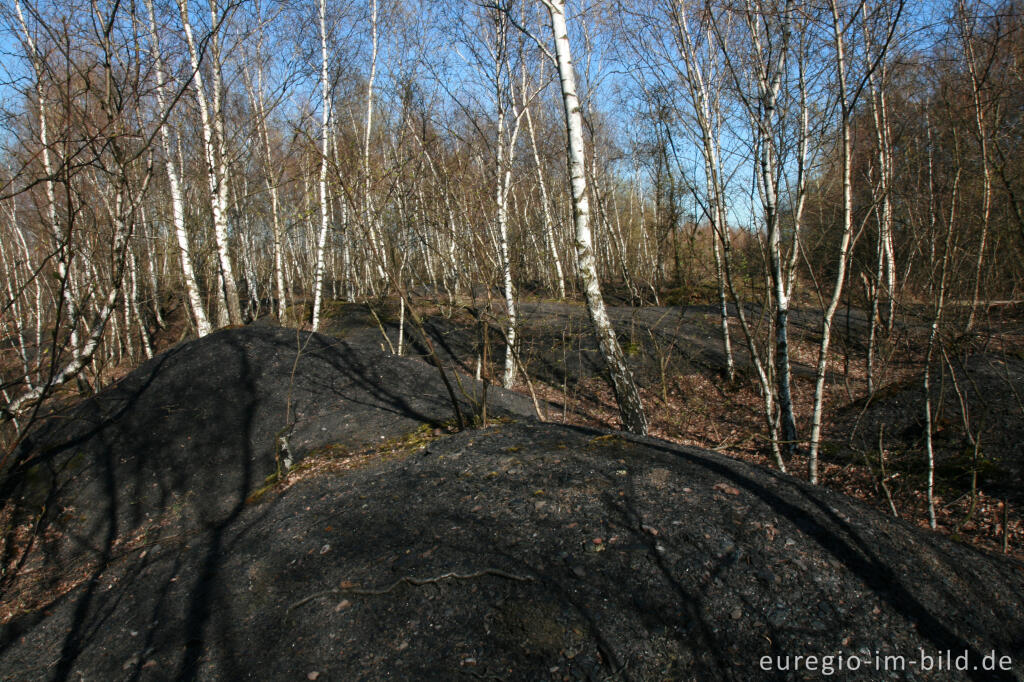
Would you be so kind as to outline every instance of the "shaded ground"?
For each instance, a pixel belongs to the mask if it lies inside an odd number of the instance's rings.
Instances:
[[[271,326],[252,326],[239,330],[227,330],[179,346],[151,360],[107,390],[43,424],[21,448],[16,469],[4,478],[0,492],[4,529],[2,565],[5,611],[34,600],[14,588],[20,574],[36,571],[50,579],[49,590],[60,590],[70,571],[84,575],[109,561],[122,544],[142,541],[154,528],[173,527],[176,532],[226,524],[240,512],[248,495],[262,488],[278,470],[279,438],[284,436],[295,459],[328,445],[335,454],[373,447],[422,428],[443,426],[454,416],[436,370],[414,359],[389,357],[370,346]],[[527,401],[510,393],[491,400],[491,412],[527,413]],[[27,528],[36,536],[28,564],[20,551]]]
[[[1024,679],[1024,569],[1020,563],[984,554],[893,520],[848,498],[716,453],[591,429],[532,421],[522,399],[494,389],[495,406],[505,405],[506,422],[451,435],[436,427],[450,417],[435,370],[415,360],[388,357],[356,333],[339,342],[313,335],[295,370],[295,331],[250,327],[224,331],[159,357],[37,439],[4,502],[28,512],[41,483],[40,464],[60,470],[47,510],[40,543],[19,571],[5,573],[4,605],[51,567],[53,595],[6,618],[0,638],[0,668],[5,679],[730,679],[817,679],[819,671],[778,672],[778,656],[830,655],[864,659],[849,679]],[[293,453],[307,456],[286,481],[255,496],[275,467],[274,448],[290,386],[298,418],[292,435]],[[967,655],[975,670],[921,672],[919,650]],[[991,651],[1014,659],[1011,672],[980,669]]]
[[[1024,393],[1024,358],[1004,353],[982,352],[970,354],[964,362],[959,359],[933,372],[932,380],[942,391],[936,389],[932,407],[936,429],[932,440],[943,464],[955,459],[974,458],[974,440],[980,440],[979,457],[984,460],[979,468],[983,484],[1002,494],[1017,493],[1024,469],[1024,436],[1019,425]],[[925,433],[923,375],[915,374],[908,379],[888,386],[870,401],[860,400],[847,410],[842,423],[849,422],[851,440],[865,447],[877,447],[877,435],[881,430],[884,442],[886,436],[899,443],[907,442],[916,450],[923,450]],[[892,406],[903,406],[902,410],[885,409]]]
[[[970,335],[946,340],[931,363],[939,530],[991,549],[1019,552],[1024,545],[1024,529],[1019,512],[1024,503],[1024,317],[1013,305],[988,308]],[[881,335],[875,358],[877,393],[866,401],[867,314],[855,308],[840,308],[833,323],[833,358],[827,376],[820,470],[824,484],[911,519],[926,520],[923,370],[929,310],[909,310],[895,322],[893,335]],[[738,376],[736,382],[728,383],[717,306],[692,305],[669,307],[610,306],[608,310],[643,396],[653,434],[683,444],[711,448],[761,464],[773,463],[765,435],[761,398],[742,334],[733,319],[732,340]],[[519,353],[537,394],[548,401],[552,420],[617,429],[618,416],[584,307],[580,303],[528,300],[520,302]],[[821,312],[808,307],[790,312],[791,354],[798,433],[809,434]],[[444,360],[474,373],[481,349],[480,316],[484,305],[478,302],[474,317],[467,308],[427,308],[427,328]],[[364,333],[377,344],[384,343],[376,322],[363,305],[343,305],[335,309],[330,329],[345,334]],[[501,310],[489,313],[490,375],[500,379],[504,355]],[[391,341],[397,340],[397,308],[388,302],[374,307]],[[768,321],[756,305],[745,308],[750,325],[763,330]],[[806,475],[806,458],[797,454],[790,463],[790,471]],[[407,327],[412,353],[426,353]],[[515,389],[526,395],[528,388],[521,380]],[[881,452],[877,443],[880,429],[884,438]]]

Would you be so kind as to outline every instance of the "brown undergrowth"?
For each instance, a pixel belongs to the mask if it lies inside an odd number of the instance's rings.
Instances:
[[[926,457],[921,433],[923,397],[921,383],[924,348],[919,332],[899,330],[879,353],[876,397],[866,401],[866,365],[863,350],[839,340],[829,367],[819,471],[821,484],[927,529],[928,507],[925,486]],[[991,457],[973,465],[955,452],[976,437],[984,440],[997,431],[1005,444],[1024,441],[1024,405],[1017,406],[1024,383],[1014,391],[1019,375],[965,371],[968,365],[983,354],[985,358],[1024,359],[1024,336],[1010,319],[957,342],[961,361],[933,362],[932,381],[944,393],[934,406],[938,447],[946,448],[937,466],[936,531],[971,546],[1024,559],[1024,501],[1021,490],[989,492],[978,483],[977,472],[999,460]],[[741,372],[733,383],[706,372],[668,374],[663,385],[640,388],[650,421],[650,435],[677,443],[716,451],[774,469],[760,390],[754,378]],[[535,382],[536,393],[550,404],[549,421],[608,428],[621,428],[616,403],[608,383],[596,377],[584,377],[575,385],[554,386]],[[794,375],[794,394],[799,433],[809,434],[814,383],[807,371]],[[817,355],[817,340],[807,327],[793,336],[791,357],[794,365],[812,368]],[[805,443],[787,461],[788,473],[807,480],[808,462]],[[864,423],[909,424],[877,445],[877,428],[870,434]],[[1001,420],[991,416],[986,427],[985,415],[999,411],[991,404],[994,395],[1006,399]],[[954,403],[955,389],[965,395]],[[973,493],[968,480],[975,471]],[[706,325],[716,321],[707,315]]]

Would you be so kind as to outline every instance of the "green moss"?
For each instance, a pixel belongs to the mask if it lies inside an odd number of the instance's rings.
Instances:
[[[661,297],[661,301],[664,306],[678,306],[687,305],[690,299],[687,290],[682,287],[677,287],[664,292]]]
[[[441,424],[440,433],[434,434],[439,426],[431,423],[424,423],[411,432],[389,439],[370,449],[354,452],[348,447],[339,443],[329,443],[311,451],[286,471],[274,472],[267,476],[262,485],[251,493],[246,499],[246,503],[255,503],[291,476],[300,474],[326,461],[346,458],[351,456],[373,454],[378,459],[390,459],[401,458],[423,450],[428,445],[442,436],[449,424]]]
[[[394,454],[411,454],[423,449],[432,442],[440,437],[440,434],[435,435],[435,431],[438,427],[430,423],[424,423],[412,432],[386,441],[376,450],[380,452],[390,452]],[[441,432],[445,432],[442,427]]]
[[[29,468],[25,473],[24,479],[25,491],[24,497],[26,501],[30,506],[35,507],[41,506],[44,502],[54,482],[50,473],[44,465],[40,463]]]
[[[718,301],[718,291],[715,282],[703,281],[684,287],[675,287],[664,292],[661,296],[662,306],[682,306],[694,304],[711,304]]]
[[[267,493],[275,488],[283,479],[279,472],[275,472],[266,477],[263,485],[252,492],[245,500],[246,504],[252,504],[257,502]]]
[[[323,303],[322,308],[322,316],[325,318],[333,318],[339,316],[346,307],[353,305],[343,301],[333,300]]]
[[[592,447],[606,447],[626,444],[626,442],[623,438],[616,434],[606,434],[608,435],[597,436],[589,441],[588,445]]]

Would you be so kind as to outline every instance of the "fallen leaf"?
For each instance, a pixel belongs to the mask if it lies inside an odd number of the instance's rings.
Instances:
[[[740,493],[738,489],[724,482],[720,482],[713,485],[713,489],[717,490],[723,493],[731,495],[739,495]]]

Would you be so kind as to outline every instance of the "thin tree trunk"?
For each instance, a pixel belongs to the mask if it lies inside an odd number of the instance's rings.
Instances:
[[[149,359],[153,357],[153,350],[146,325],[138,303],[138,280],[139,276],[137,259],[134,249],[129,247],[128,255],[129,257],[130,292],[128,298],[130,305],[130,311],[138,326],[140,340],[145,357]]]
[[[168,123],[164,122],[160,128],[161,140],[163,146],[172,207],[172,217],[184,282],[191,309],[196,322],[197,336],[202,337],[210,333],[212,329],[207,316],[191,258],[188,235],[185,220],[185,211],[179,172],[174,159],[180,155],[180,148],[176,149],[172,141]],[[164,66],[160,49],[152,0],[146,0],[147,11],[149,16],[151,47],[155,63],[156,83],[156,94],[160,111],[167,111],[166,78]]]
[[[219,21],[216,0],[210,0],[210,6],[213,31],[210,42],[211,47],[213,82],[212,103],[207,96],[201,69],[200,56],[188,14],[188,0],[176,0],[191,60],[195,90],[200,111],[209,194],[214,226],[214,231],[218,260],[218,275],[220,283],[219,299],[222,311],[226,309],[229,323],[235,325],[242,323],[238,292],[234,277],[228,242],[227,202],[227,159],[224,144],[224,123],[222,86],[219,61]]]
[[[845,279],[853,230],[851,112],[848,97],[844,43],[842,35],[842,22],[840,18],[836,0],[829,0],[833,17],[833,32],[838,80],[840,112],[842,194],[843,198],[842,213],[842,234],[840,240],[836,277],[831,298],[824,312],[818,358],[812,416],[812,426],[809,459],[809,476],[811,483],[817,483],[822,412],[832,320],[839,304]]]
[[[599,342],[599,346],[611,378],[624,429],[634,433],[646,434],[648,426],[640,396],[606,311],[597,274],[589,221],[589,206],[586,183],[582,118],[566,25],[564,0],[542,0],[549,12],[560,78],[568,140],[567,149],[576,237],[577,264],[590,318]]]
[[[257,130],[262,151],[262,163],[266,186],[270,196],[273,237],[273,278],[276,289],[277,307],[276,311],[278,318],[282,323],[286,323],[285,314],[287,307],[287,299],[284,275],[280,200],[270,141],[264,90],[263,40],[262,22],[257,36],[256,55],[256,82],[253,86],[248,76],[247,64],[242,64],[250,87],[250,99],[258,115]],[[257,19],[260,19],[258,2],[256,6]]]
[[[719,243],[719,237],[727,251],[729,238],[724,205],[724,193],[718,139],[718,122],[721,116],[716,97],[709,82],[711,74],[702,69],[698,61],[693,38],[690,31],[687,10],[684,4],[679,4],[675,26],[677,39],[685,67],[685,81],[696,104],[696,119],[700,129],[707,187],[707,214],[712,226],[712,239],[719,298],[720,320],[724,353],[726,357],[727,375],[730,382],[735,379],[735,368],[731,345],[725,277]],[[712,27],[708,26],[707,44],[711,44]]]
[[[315,333],[319,329],[320,319],[325,259],[325,248],[329,224],[328,217],[327,174],[329,146],[329,138],[331,106],[328,73],[328,60],[326,26],[326,0],[318,0],[321,47],[321,76],[322,98],[321,150],[319,182],[319,205],[321,222],[316,251],[316,265],[314,279],[314,299],[312,315],[312,329]]]
[[[975,132],[980,146],[983,175],[983,189],[982,222],[975,268],[971,305],[965,331],[970,332],[974,325],[979,300],[985,252],[990,225],[992,184],[992,175],[988,147],[989,135],[985,109],[982,99],[982,79],[978,71],[974,46],[973,29],[968,24],[969,19],[963,1],[960,0],[958,8],[964,36],[964,57],[967,63],[972,89],[972,99],[975,117]]]
[[[506,338],[507,342],[502,383],[505,388],[512,388],[516,375],[516,367],[514,359],[514,347],[516,340],[517,313],[508,242],[508,187],[511,177],[510,160],[506,163],[505,154],[505,114],[501,81],[504,53],[504,26],[501,26],[498,38],[500,44],[498,48],[495,79],[497,104],[496,170],[497,174],[496,198],[499,251],[501,262],[503,289],[507,315]],[[508,151],[510,157],[512,153],[511,146]]]
[[[50,377],[45,381],[22,393],[12,400],[4,407],[0,407],[0,414],[10,418],[16,418],[30,406],[45,398],[49,391],[79,376],[83,369],[95,360],[95,354],[103,339],[121,296],[126,267],[126,250],[135,224],[124,222],[125,211],[122,200],[122,196],[119,191],[114,216],[114,231],[112,247],[112,260],[115,265],[111,277],[110,289],[102,303],[98,308],[83,344],[72,353],[72,358],[58,369],[55,367]],[[144,195],[148,180],[148,176],[143,183],[140,195]],[[0,460],[0,468],[5,464]]]
[[[367,84],[366,112],[362,156],[363,182],[363,215],[368,237],[374,243],[374,250],[379,254],[378,273],[382,281],[386,283],[389,264],[388,254],[383,241],[378,234],[371,190],[370,155],[370,145],[372,132],[374,104],[374,90],[378,53],[378,11],[377,0],[371,0],[371,51],[370,72]]]
[[[960,171],[958,167],[954,180],[950,205],[949,219],[947,225],[944,249],[940,267],[941,271],[933,320],[929,336],[924,373],[923,386],[925,401],[925,423],[927,466],[927,493],[929,524],[932,529],[936,528],[934,489],[935,460],[932,435],[933,421],[930,387],[930,364],[935,348],[944,306],[952,239],[953,225],[955,219]]]
[[[79,316],[77,288],[71,269],[71,258],[67,241],[61,231],[58,220],[54,182],[55,174],[50,147],[47,111],[48,107],[45,98],[44,87],[45,65],[23,15],[20,0],[15,0],[15,8],[24,37],[24,43],[34,70],[38,113],[40,144],[40,155],[46,177],[44,184],[49,230],[54,239],[57,254],[56,265],[59,281],[67,283],[62,287],[63,304],[67,308],[69,336],[69,343],[74,353],[79,351],[79,341],[77,329]]]
[[[866,367],[868,396],[873,396],[875,388],[875,356],[880,318],[881,297],[884,289],[889,305],[886,327],[891,334],[894,313],[895,289],[895,272],[892,243],[892,200],[890,195],[892,175],[891,160],[892,149],[885,92],[886,82],[886,69],[883,61],[880,65],[880,73],[877,80],[873,71],[868,76],[870,103],[875,130],[876,158],[879,176],[875,194],[878,198],[876,212],[878,226],[878,237],[873,288],[870,292],[871,307],[869,336]],[[867,33],[868,49],[872,48],[870,33]],[[868,8],[866,4],[863,10],[867,19]],[[883,288],[883,277],[886,283]]]
[[[534,127],[528,105],[524,103],[524,107],[527,125],[531,143],[531,147],[537,172],[544,218],[544,226],[546,242],[555,269],[559,300],[563,300],[566,296],[565,287],[565,278],[555,235],[554,222],[551,214],[550,201],[548,195],[542,166],[538,151]]]

